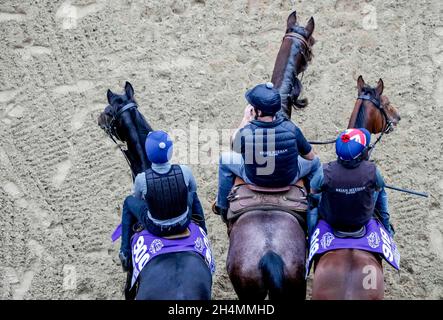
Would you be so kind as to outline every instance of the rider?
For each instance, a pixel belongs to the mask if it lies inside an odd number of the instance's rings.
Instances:
[[[380,172],[374,163],[369,161],[369,147],[371,135],[368,130],[362,128],[358,129],[347,129],[336,138],[336,148],[337,160],[323,165],[323,171],[317,172],[311,181],[311,192],[316,193],[322,192],[318,207],[308,212],[308,233],[311,234],[316,224],[318,215],[333,227],[341,231],[353,231],[357,230],[367,223],[373,215],[375,209],[384,227],[393,237],[394,231],[389,221],[387,195],[384,189],[384,181]]]
[[[132,233],[132,227],[137,221],[142,224],[144,228],[153,234],[160,237],[184,232],[192,219],[206,231],[203,209],[197,195],[197,187],[196,182],[189,167],[182,165],[174,165],[169,162],[172,155],[173,147],[172,141],[165,131],[153,131],[147,136],[145,146],[147,157],[152,163],[151,168],[137,175],[134,182],[133,193],[125,199],[122,211],[122,241],[119,255],[124,271],[129,270],[131,253],[130,240]]]
[[[234,184],[235,176],[241,177],[246,183],[266,187],[284,187],[295,183],[301,178],[306,176],[310,179],[315,172],[321,169],[320,159],[315,154],[301,131],[296,125],[281,114],[281,99],[279,91],[273,87],[273,83],[260,84],[245,93],[245,97],[249,104],[245,110],[244,117],[238,129],[233,136],[233,152],[222,153],[219,165],[219,180],[217,200],[213,207],[215,213],[221,215],[225,222],[229,205],[227,198]]]

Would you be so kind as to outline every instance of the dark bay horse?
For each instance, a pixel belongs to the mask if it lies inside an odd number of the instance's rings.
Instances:
[[[162,254],[154,258],[143,268],[133,289],[130,288],[131,278],[131,272],[128,272],[125,293],[126,299],[148,300],[211,300],[212,275],[206,263],[202,257],[194,252],[179,252]],[[126,143],[128,149],[123,151],[127,159],[134,178],[138,174],[150,168],[151,164],[147,158],[144,145],[147,135],[153,130],[138,109],[134,96],[134,89],[130,83],[126,81],[124,94],[119,95],[108,90],[107,97],[109,104],[98,118],[98,124],[111,138],[114,142],[118,141]]]
[[[277,208],[269,211],[261,210],[249,211],[241,215],[230,227],[230,235],[229,250],[227,260],[227,271],[239,299],[250,300],[263,300],[268,295],[270,299],[280,300],[285,299],[305,299],[306,293],[306,282],[304,276],[304,268],[306,252],[306,238],[304,230],[298,220],[293,215]],[[302,27],[297,24],[296,13],[295,11],[289,15],[285,34],[275,65],[272,81],[285,98],[283,104],[283,112],[289,118],[291,114],[291,105],[296,102],[301,89],[300,83],[297,78],[297,74],[303,71],[311,57],[310,47],[313,42],[312,34],[314,29],[314,19],[310,19],[306,27]]]
[[[300,26],[297,22],[296,10],[288,16],[287,23],[286,32],[283,38],[281,46],[276,59],[271,80],[274,85],[280,92],[282,99],[282,111],[285,116],[290,119],[293,105],[300,108],[307,106],[307,99],[298,100],[302,87],[298,75],[306,70],[308,64],[312,59],[312,51],[311,49],[315,42],[312,36],[315,26],[313,17],[311,17],[305,27]]]
[[[351,299],[364,300],[383,299],[384,295],[384,281],[382,263],[380,257],[370,252],[356,249],[340,249],[327,252],[316,259],[312,292],[312,299]],[[365,128],[373,134],[391,132],[400,120],[400,116],[396,107],[390,104],[389,100],[386,96],[382,95],[384,86],[381,78],[375,88],[366,85],[361,75],[357,80],[358,96],[347,128]],[[365,278],[369,275],[367,270],[372,270],[373,274],[370,275],[375,282],[372,289],[364,288]]]
[[[122,150],[127,159],[134,179],[137,174],[146,170],[152,166],[147,158],[144,145],[147,135],[153,130],[142,114],[138,111],[136,102],[134,98],[134,90],[130,82],[125,82],[125,92],[122,94],[116,94],[108,89],[107,94],[107,99],[109,104],[99,116],[98,120],[98,124],[111,138],[115,142],[119,141],[127,144],[127,150]]]

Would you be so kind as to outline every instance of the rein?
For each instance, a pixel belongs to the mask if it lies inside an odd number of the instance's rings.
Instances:
[[[378,142],[380,141],[384,134],[389,133],[392,128],[392,122],[387,115],[381,104],[380,100],[373,98],[372,96],[363,94],[358,96],[357,99],[366,100],[367,100],[373,103],[376,107],[382,114],[384,118],[385,122],[385,126],[383,130],[375,142],[368,147],[368,152],[372,152]],[[318,145],[322,145],[331,144],[335,143],[335,139],[331,140],[323,141],[307,141],[311,144]],[[362,105],[361,104],[360,108],[364,106]]]
[[[118,147],[124,156],[128,164],[131,169],[132,177],[135,178],[134,172],[132,172],[132,169],[131,164],[126,154],[123,149],[121,144],[120,144],[115,140],[123,141],[119,136],[116,129],[116,123],[122,114],[127,111],[133,108],[138,108],[137,104],[133,102],[130,102],[121,108],[118,112],[113,115],[112,119],[109,124],[105,126],[105,132]]]
[[[378,142],[380,141],[384,134],[389,132],[392,128],[392,122],[387,115],[381,104],[380,100],[373,97],[369,95],[361,94],[363,95],[359,95],[357,99],[366,100],[370,101],[371,103],[375,105],[377,109],[381,112],[384,118],[385,122],[385,126],[381,133],[375,142],[369,146],[368,150],[369,154],[370,154],[375,147]],[[362,104],[360,108],[363,106]]]

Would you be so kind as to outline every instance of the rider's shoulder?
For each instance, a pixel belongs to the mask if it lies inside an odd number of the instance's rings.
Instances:
[[[182,164],[177,165],[180,167],[183,173],[183,174],[187,174],[192,175],[192,170],[189,166]]]
[[[275,121],[280,123],[281,125],[282,126],[286,128],[295,130],[300,128],[293,122],[293,121],[283,116],[279,115]]]
[[[141,185],[139,184],[145,183],[146,179],[145,181],[146,177],[145,172],[142,172],[138,174],[137,175],[134,180],[134,184],[137,185]]]

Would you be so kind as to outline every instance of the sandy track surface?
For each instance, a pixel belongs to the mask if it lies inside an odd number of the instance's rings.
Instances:
[[[302,24],[313,14],[316,20],[314,58],[302,81],[310,104],[306,110],[293,112],[293,119],[310,139],[329,139],[346,127],[356,96],[356,79],[360,73],[372,85],[381,77],[385,84],[385,93],[400,110],[402,117],[399,127],[378,146],[373,155],[388,182],[399,186],[431,192],[432,197],[425,199],[389,191],[392,219],[397,231],[396,239],[402,255],[402,268],[399,274],[386,266],[386,299],[443,299],[443,237],[441,204],[443,193],[442,159],[443,39],[442,5],[440,0],[416,1],[356,1],[346,0],[308,1],[122,0],[24,1],[0,0],[0,11],[0,299],[122,299],[124,276],[118,262],[118,244],[110,243],[110,234],[119,221],[120,205],[132,186],[129,171],[124,158],[96,124],[96,117],[106,104],[105,90],[121,91],[126,79],[133,84],[141,111],[154,127],[167,130],[182,129],[188,134],[190,125],[220,130],[235,127],[239,122],[245,102],[243,96],[245,90],[257,83],[269,80],[288,14],[296,8]],[[225,228],[220,219],[209,212],[216,193],[217,168],[215,155],[213,164],[198,164],[187,158],[199,183],[199,194],[206,211],[209,233],[218,267],[214,280],[213,297],[219,299],[236,298],[224,269],[228,243]],[[316,148],[323,161],[331,160],[334,154],[331,145]],[[201,140],[200,157],[209,154]]]

